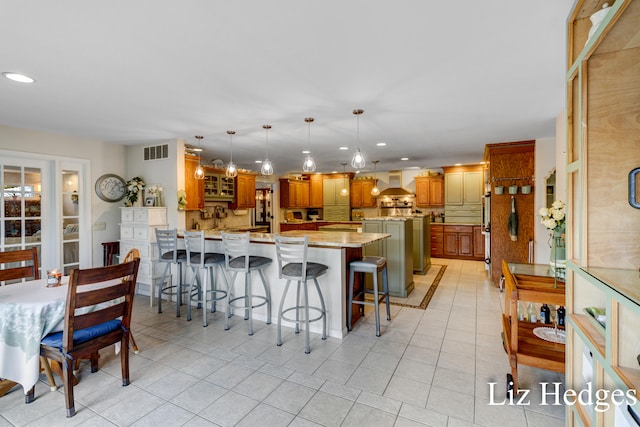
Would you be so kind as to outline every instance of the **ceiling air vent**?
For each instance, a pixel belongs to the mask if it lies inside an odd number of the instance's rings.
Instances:
[[[151,160],[155,160],[168,158],[168,143],[163,145],[150,146],[144,148],[144,161]]]

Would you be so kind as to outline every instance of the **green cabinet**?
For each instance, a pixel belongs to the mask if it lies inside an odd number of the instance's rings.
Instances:
[[[398,220],[363,220],[363,232],[374,233],[388,233],[391,237],[364,247],[363,256],[382,256],[386,258],[389,290],[391,296],[406,298],[414,288],[413,275],[413,222],[411,218],[405,218]],[[366,276],[366,287],[371,287],[371,275]]]
[[[455,166],[448,166],[442,167],[445,173],[444,177],[445,193],[445,217],[447,223],[481,224],[482,218],[483,170],[484,166],[480,164],[475,165]]]
[[[421,217],[414,217],[412,221],[413,223],[413,272],[423,275],[428,271],[431,265],[430,231],[431,226],[430,225],[429,218],[420,216]]]
[[[344,188],[349,189],[349,175],[330,178],[325,178],[323,181],[323,219],[329,221],[348,221],[350,218],[350,198],[347,190],[347,195],[341,195],[341,190]]]

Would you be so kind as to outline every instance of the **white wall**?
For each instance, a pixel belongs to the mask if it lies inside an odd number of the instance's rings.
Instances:
[[[544,138],[536,140],[535,151],[535,181],[534,185],[535,191],[534,214],[535,233],[534,238],[534,262],[541,264],[548,262],[550,254],[550,248],[548,245],[549,231],[541,224],[538,212],[539,209],[546,206],[546,179],[556,167],[555,152],[555,148],[556,142],[555,138]]]
[[[0,126],[0,148],[18,153],[44,154],[55,157],[88,160],[90,164],[90,181],[93,185],[98,177],[107,173],[113,173],[125,178],[125,150],[122,145],[46,132],[22,129],[6,126]],[[102,231],[92,231],[93,251],[92,258],[94,266],[102,265],[102,242],[114,241],[119,238],[119,207],[122,203],[107,203],[98,198],[94,191],[91,187],[91,224],[106,222],[106,229]]]
[[[535,263],[546,264],[550,256],[549,238],[550,232],[541,224],[538,210],[546,205],[546,186],[545,179],[554,168],[556,172],[556,178],[555,199],[567,202],[566,167],[566,143],[567,139],[566,130],[566,111],[559,114],[556,118],[556,134],[554,138],[545,138],[536,140],[535,165],[535,228]]]
[[[169,228],[185,229],[185,212],[177,210],[177,191],[184,188],[184,141],[179,139],[151,141],[141,145],[126,145],[126,173],[125,180],[129,180],[136,176],[141,177],[147,185],[155,184],[162,186],[165,204],[167,208]],[[168,144],[168,159],[161,159],[144,161],[144,147]]]

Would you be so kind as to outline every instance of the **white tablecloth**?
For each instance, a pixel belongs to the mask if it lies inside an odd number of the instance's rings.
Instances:
[[[40,369],[39,361],[40,341],[48,333],[62,330],[63,326],[68,281],[68,277],[63,277],[62,286],[46,288],[46,278],[23,283],[0,286],[0,378],[12,380],[22,385],[25,393],[38,381]]]
[[[49,333],[63,330],[65,308],[69,277],[65,276],[62,280],[62,285],[57,287],[46,287],[46,278],[22,283],[0,286],[0,378],[12,380],[22,385],[25,393],[35,385],[38,380],[40,371],[39,356],[41,339]],[[114,282],[110,281],[90,286],[87,290],[101,287]],[[118,345],[115,352],[120,351]]]

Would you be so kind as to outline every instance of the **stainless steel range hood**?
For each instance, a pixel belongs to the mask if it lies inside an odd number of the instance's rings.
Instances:
[[[389,188],[381,191],[378,197],[385,196],[413,196],[413,194],[402,187],[402,171],[389,171]]]

